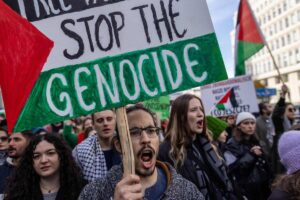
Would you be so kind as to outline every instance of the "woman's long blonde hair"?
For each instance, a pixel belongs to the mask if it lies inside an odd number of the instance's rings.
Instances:
[[[204,113],[203,126],[203,135],[209,140],[211,140],[207,132],[206,127],[205,116],[203,104],[200,98],[194,95],[190,94],[185,94],[178,97],[172,104],[170,118],[166,133],[166,136],[165,140],[170,141],[171,147],[169,154],[170,157],[174,163],[175,168],[177,169],[183,165],[186,158],[186,146],[192,142],[192,135],[188,124],[187,115],[190,101],[195,98],[199,100],[203,110],[201,111]]]

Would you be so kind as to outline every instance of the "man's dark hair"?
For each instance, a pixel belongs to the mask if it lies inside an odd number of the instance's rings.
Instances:
[[[263,113],[263,109],[267,108],[266,107],[266,104],[269,104],[266,102],[263,102],[259,103],[258,107],[259,105],[259,111],[260,115],[261,115],[265,114]]]
[[[2,127],[0,127],[0,131],[1,131],[5,132],[7,136],[9,135],[7,129]]]
[[[127,107],[126,109],[126,113],[128,114],[134,111],[141,110],[146,112],[150,114],[154,122],[155,127],[157,125],[157,121],[154,113],[149,109],[145,107],[141,104],[135,104],[135,105]]]
[[[20,132],[26,139],[30,140],[34,137],[34,133],[30,130],[28,130]]]

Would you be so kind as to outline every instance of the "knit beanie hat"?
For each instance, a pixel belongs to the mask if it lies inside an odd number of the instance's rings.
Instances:
[[[284,133],[280,138],[279,142],[278,143],[278,152],[281,160],[280,160],[287,170],[287,174],[291,174],[299,170],[300,168],[300,131],[296,131],[292,130],[294,131],[289,131]]]
[[[210,116],[206,116],[207,126],[207,127],[212,133],[213,139],[216,140],[217,140],[220,135],[228,126],[228,124],[222,120],[215,117]]]
[[[241,122],[247,119],[254,119],[252,120],[256,121],[256,119],[251,113],[247,112],[242,112],[238,114],[237,117],[236,121],[236,125],[240,124]]]

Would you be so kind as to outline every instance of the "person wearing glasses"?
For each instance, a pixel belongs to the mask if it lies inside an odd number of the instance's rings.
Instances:
[[[120,163],[121,163],[121,158],[119,154],[112,146],[112,139],[115,132],[116,124],[116,116],[114,110],[106,110],[92,114],[92,119],[94,127],[97,133],[94,135],[90,136],[82,142],[75,147],[72,152],[76,162],[82,170],[84,177],[88,182],[93,181],[98,178],[104,177],[111,167]]]
[[[279,174],[284,172],[285,170],[282,164],[281,164],[277,149],[278,149],[278,142],[282,134],[290,129],[294,123],[295,117],[295,109],[292,103],[288,102],[286,102],[286,97],[288,93],[288,88],[286,85],[282,85],[281,90],[280,96],[279,100],[275,106],[272,116],[272,120],[275,128],[275,135],[273,139],[272,156],[272,166],[274,173]]]
[[[127,112],[128,122],[135,163],[135,176],[134,174],[123,176],[123,169],[121,165],[115,166],[110,170],[104,178],[96,180],[85,187],[78,200],[96,200],[100,199],[127,200],[127,199],[134,200],[148,199],[151,200],[158,199],[167,200],[171,199],[200,200],[204,199],[202,194],[197,189],[195,185],[176,173],[175,169],[168,164],[161,162],[156,159],[159,149],[159,130],[152,112],[140,105],[136,105],[127,108]],[[116,149],[121,152],[120,142],[118,136],[114,141]]]
[[[3,165],[8,155],[9,141],[8,143],[9,136],[7,130],[1,127],[0,128],[0,166]]]
[[[256,124],[256,119],[251,113],[247,112],[242,112],[237,115],[236,126],[233,133],[234,133],[232,138],[228,140],[227,144],[226,144],[224,156],[229,170],[229,174],[235,177],[237,182],[239,186],[242,191],[242,194],[246,196],[248,200],[263,200],[267,199],[270,193],[269,183],[271,176],[270,171],[270,167],[255,132]]]
[[[19,166],[15,171],[8,183],[5,191],[4,200],[18,200],[22,199],[31,200],[76,200],[78,197],[85,183],[79,168],[76,164],[72,155],[71,151],[65,142],[53,133],[48,133],[34,137],[26,149],[23,157],[19,164]]]

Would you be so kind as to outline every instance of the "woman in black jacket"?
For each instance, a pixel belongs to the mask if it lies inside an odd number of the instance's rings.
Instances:
[[[158,160],[168,162],[173,165],[182,176],[195,184],[207,200],[232,200],[237,199],[233,193],[233,187],[228,177],[224,163],[211,144],[211,139],[206,129],[205,115],[201,99],[194,95],[186,94],[179,97],[173,102],[171,111],[170,120],[167,129],[165,141],[161,144],[159,152]]]
[[[270,172],[269,166],[263,152],[258,140],[255,135],[255,131],[256,121],[255,117],[251,113],[243,112],[238,114],[236,122],[236,127],[234,130],[234,134],[232,138],[227,141],[226,150],[224,154],[226,162],[229,168],[229,173],[235,177],[237,182],[242,190],[245,196],[250,200],[266,200],[270,192],[269,186],[270,176],[269,170]]]

